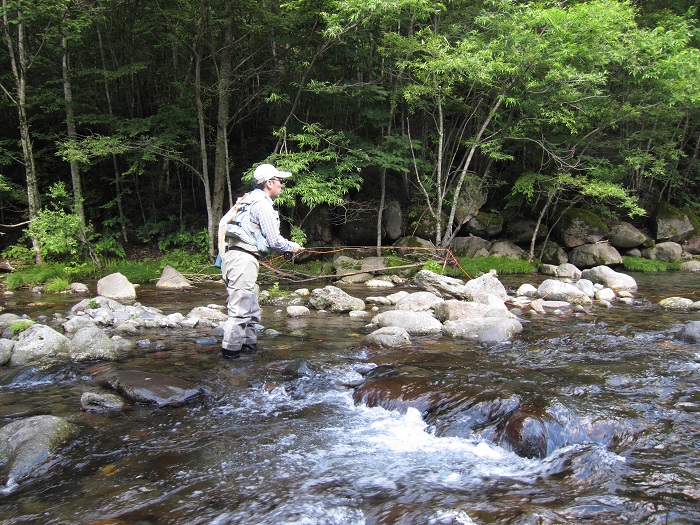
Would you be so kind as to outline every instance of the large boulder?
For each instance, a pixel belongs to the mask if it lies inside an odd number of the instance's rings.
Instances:
[[[11,365],[24,365],[41,360],[46,357],[65,356],[69,356],[71,345],[71,341],[67,337],[48,326],[38,323],[31,326],[19,334],[17,341],[14,345],[10,362]]]
[[[505,238],[520,246],[529,246],[537,226],[536,220],[517,220],[509,222],[506,226],[504,234]],[[537,229],[536,241],[544,239],[549,232],[548,227],[541,223]]]
[[[588,268],[601,265],[619,265],[623,263],[621,254],[612,246],[606,243],[599,243],[595,244],[588,244],[575,247],[569,254],[569,262],[574,265],[580,268]]]
[[[549,264],[557,266],[568,262],[569,261],[567,252],[555,242],[549,241],[543,246],[536,246],[534,254],[539,258],[542,263]]]
[[[541,298],[545,298],[550,301],[564,301],[571,304],[588,305],[592,303],[591,298],[583,291],[574,285],[554,279],[547,279],[541,283],[537,290],[537,296]]]
[[[339,313],[365,309],[365,304],[363,300],[351,296],[339,288],[330,285],[325,287],[312,290],[309,300],[309,305],[318,310],[327,310],[335,313]]]
[[[494,257],[506,257],[516,259],[521,259],[526,258],[526,254],[525,250],[521,248],[513,242],[506,240],[501,240],[493,243],[489,250],[489,256]]]
[[[653,225],[656,241],[667,241],[680,242],[693,234],[694,229],[689,217],[686,213],[666,202],[662,202],[657,208],[654,214],[653,221]]]
[[[570,208],[562,213],[554,229],[555,238],[566,248],[574,248],[586,244],[596,243],[601,240],[608,234],[609,230],[606,224],[595,214],[588,210],[577,208]]]
[[[109,275],[97,281],[97,291],[98,295],[116,300],[134,300],[136,297],[136,293],[134,285],[122,274],[117,272]]]
[[[679,243],[669,241],[656,244],[652,247],[646,248],[641,251],[643,257],[654,260],[658,260],[664,262],[676,262],[680,260],[682,256],[683,250],[682,246]]]
[[[651,239],[631,224],[626,222],[617,222],[610,227],[610,232],[608,238],[611,245],[617,248],[624,249],[629,249],[644,245],[646,243]]]
[[[419,287],[440,297],[450,297],[466,299],[470,297],[466,291],[464,281],[456,278],[440,275],[429,270],[420,270],[414,278],[414,281]]]
[[[382,215],[382,222],[386,238],[391,242],[395,241],[403,235],[404,223],[403,211],[399,202],[395,200],[389,200],[386,205]]]
[[[450,244],[450,251],[457,257],[466,257],[470,258],[485,257],[489,255],[489,250],[492,243],[489,241],[480,237],[470,235],[465,237],[455,237]]]
[[[503,228],[503,217],[498,214],[480,211],[476,216],[471,218],[466,225],[466,230],[471,234],[481,237],[492,238],[500,234]]]
[[[29,478],[41,476],[49,470],[62,444],[77,430],[76,426],[61,418],[48,415],[41,415],[11,422],[0,429],[0,482],[10,490]]]
[[[100,360],[106,360],[113,361],[119,359],[119,354],[112,339],[102,330],[94,326],[88,326],[77,331],[73,337],[70,352],[71,359],[78,362]]]
[[[467,282],[464,287],[466,295],[465,297],[471,297],[475,299],[489,294],[494,295],[501,299],[503,301],[507,300],[508,294],[505,287],[493,273],[488,273]]]
[[[166,265],[163,270],[160,278],[156,284],[156,288],[166,290],[181,290],[193,288],[192,283],[179,272],[170,265]]]
[[[381,327],[403,327],[410,335],[427,335],[440,333],[442,329],[442,324],[428,312],[417,312],[394,310],[390,310],[379,314],[373,318],[372,324]]]
[[[634,278],[628,275],[616,271],[606,266],[599,266],[591,268],[584,269],[581,274],[581,278],[590,280],[595,284],[601,284],[607,287],[611,288],[617,292],[626,291],[633,293],[637,291],[637,284]]]

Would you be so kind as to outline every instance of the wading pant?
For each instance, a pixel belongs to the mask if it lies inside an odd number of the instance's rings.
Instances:
[[[256,284],[259,268],[259,261],[252,255],[236,250],[230,250],[224,254],[222,262],[222,276],[228,292],[227,306],[228,310],[228,320],[224,322],[222,347],[227,350],[236,351],[240,350],[243,344],[256,344],[257,340],[256,326],[261,320],[261,313],[256,292]]]

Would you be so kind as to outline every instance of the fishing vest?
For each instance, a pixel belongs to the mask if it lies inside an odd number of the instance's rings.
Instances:
[[[234,207],[234,215],[226,225],[225,236],[229,245],[235,245],[240,242],[256,248],[259,253],[268,253],[270,250],[269,244],[263,235],[259,225],[251,221],[250,207],[254,204],[266,199],[267,195],[262,190],[256,189],[239,198]],[[281,226],[278,212],[273,210],[277,229]]]

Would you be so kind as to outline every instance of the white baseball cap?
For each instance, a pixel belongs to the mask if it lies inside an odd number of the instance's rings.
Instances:
[[[255,185],[259,185],[271,179],[276,178],[288,178],[293,174],[290,172],[281,171],[270,164],[261,164],[255,168],[254,172],[253,179]]]

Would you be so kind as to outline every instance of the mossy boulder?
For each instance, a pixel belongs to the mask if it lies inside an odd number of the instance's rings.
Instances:
[[[492,238],[500,234],[503,228],[504,221],[502,216],[495,213],[479,212],[476,216],[469,220],[466,226],[467,231],[472,234],[481,237],[488,238]]]
[[[599,216],[588,210],[577,208],[570,208],[562,213],[554,229],[554,234],[557,240],[566,248],[573,248],[587,244],[597,243],[608,235],[609,229]]]
[[[680,242],[693,234],[695,230],[687,213],[677,208],[666,202],[661,202],[654,213],[653,222],[654,235],[657,241],[665,241]]]

